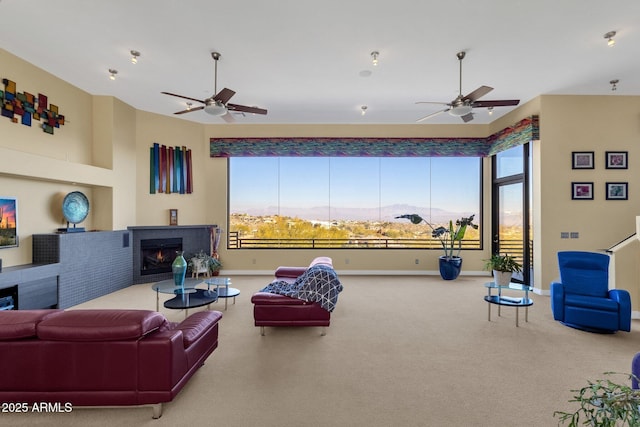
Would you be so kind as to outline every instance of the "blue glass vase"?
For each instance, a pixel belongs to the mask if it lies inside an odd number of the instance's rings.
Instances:
[[[172,264],[172,271],[175,284],[176,287],[183,288],[186,274],[187,267],[187,263],[183,255],[183,251],[176,251],[176,257]]]

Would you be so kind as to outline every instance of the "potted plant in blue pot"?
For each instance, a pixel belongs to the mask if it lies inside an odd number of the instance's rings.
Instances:
[[[395,217],[400,218],[408,219],[414,224],[425,223],[432,229],[432,237],[439,240],[444,251],[444,255],[439,257],[439,269],[441,277],[445,280],[455,280],[460,273],[462,264],[462,258],[460,257],[461,245],[468,227],[478,229],[478,225],[473,223],[474,215],[467,217],[463,217],[455,221],[451,220],[449,222],[448,227],[443,226],[435,227],[417,214],[406,214]]]

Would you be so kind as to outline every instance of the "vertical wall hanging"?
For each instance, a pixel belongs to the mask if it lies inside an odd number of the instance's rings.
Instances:
[[[189,194],[193,192],[192,169],[192,159],[191,150],[183,146],[169,147],[155,143],[150,148],[150,194],[162,193],[171,194],[169,193]]]

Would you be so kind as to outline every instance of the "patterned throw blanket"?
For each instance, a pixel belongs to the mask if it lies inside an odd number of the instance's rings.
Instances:
[[[327,311],[332,312],[337,304],[338,294],[342,291],[343,287],[340,282],[335,271],[331,267],[319,264],[309,268],[291,284],[284,281],[277,281],[273,282],[259,291],[278,294],[295,298],[309,302],[317,302]]]

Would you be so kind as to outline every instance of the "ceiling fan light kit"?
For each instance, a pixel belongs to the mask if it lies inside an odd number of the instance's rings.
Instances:
[[[209,114],[215,116],[221,116],[227,113],[228,111],[226,107],[220,103],[218,102],[212,102],[214,103],[210,103],[204,107],[204,111]]]
[[[449,110],[449,114],[453,116],[460,117],[468,114],[472,112],[472,107],[469,105],[462,104],[462,105],[455,106],[453,107]]]

